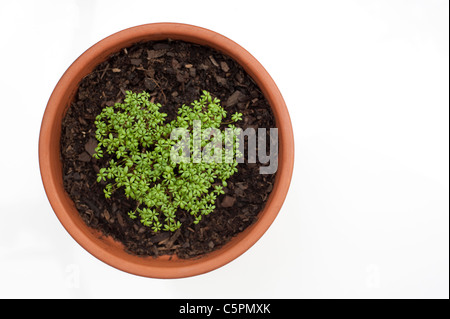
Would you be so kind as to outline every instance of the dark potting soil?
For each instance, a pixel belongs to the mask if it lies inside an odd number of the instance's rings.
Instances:
[[[136,203],[126,198],[122,190],[116,191],[110,199],[105,199],[103,191],[105,183],[97,183],[97,174],[100,168],[107,167],[108,157],[96,160],[92,156],[97,145],[94,120],[103,108],[122,101],[127,90],[150,93],[154,102],[162,105],[161,111],[168,114],[167,122],[175,118],[177,109],[183,104],[189,104],[200,97],[202,90],[206,90],[219,99],[228,113],[241,112],[244,116],[238,126],[244,128],[275,128],[275,122],[273,114],[267,101],[255,83],[235,61],[211,48],[190,43],[169,40],[165,41],[138,43],[112,55],[104,62],[100,64],[80,82],[78,91],[62,122],[61,152],[64,186],[86,224],[121,242],[129,253],[143,256],[176,255],[180,258],[192,258],[212,251],[224,245],[234,236],[256,221],[258,214],[263,208],[272,190],[275,174],[267,175],[259,174],[260,163],[247,163],[247,151],[245,155],[246,162],[238,165],[238,171],[229,180],[224,194],[217,198],[215,211],[204,217],[196,226],[191,215],[180,210],[176,213],[183,226],[175,232],[154,232],[140,223],[139,218],[132,220],[127,213],[136,208]]]

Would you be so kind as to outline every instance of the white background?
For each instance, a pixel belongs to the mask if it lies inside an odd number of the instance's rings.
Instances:
[[[0,5],[0,112],[1,155],[0,160],[0,298],[24,297],[63,298],[368,298],[448,298],[449,292],[449,1],[244,1],[240,0],[214,1],[81,1],[1,1]],[[101,262],[82,249],[67,233],[56,218],[46,197],[40,178],[38,160],[38,139],[41,120],[48,98],[61,75],[82,52],[102,38],[128,27],[151,22],[184,22],[214,30],[241,44],[263,64],[277,83],[287,103],[294,127],[296,163],[290,192],[278,217],[266,234],[245,254],[222,268],[198,277],[176,280],[160,280],[137,277],[117,270]]]

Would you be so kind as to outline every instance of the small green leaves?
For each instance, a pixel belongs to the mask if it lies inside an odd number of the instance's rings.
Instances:
[[[237,112],[233,114],[231,118],[232,120],[232,121],[236,122],[242,120],[242,115],[243,117],[242,113],[239,113]]]
[[[107,174],[106,172],[106,168],[101,168],[97,176],[98,176],[97,181],[98,182],[100,183],[102,180],[105,181],[106,181]]]
[[[214,186],[214,189],[215,187],[214,192],[219,195],[220,194],[225,194],[224,190],[223,192],[223,187],[218,185]]]
[[[224,160],[236,156],[237,146],[229,152],[218,153],[223,160],[210,162],[194,161],[194,155],[200,153],[193,147],[195,136],[202,135],[196,132],[195,125],[199,125],[203,130],[212,129],[218,130],[223,124],[235,125],[223,121],[228,113],[220,106],[220,100],[211,96],[207,91],[203,91],[203,95],[189,106],[185,105],[179,106],[177,119],[165,124],[167,114],[159,112],[161,105],[150,102],[150,96],[147,92],[137,93],[126,91],[126,96],[123,103],[117,103],[113,106],[105,107],[95,120],[98,145],[93,156],[99,160],[107,153],[111,159],[108,166],[100,169],[97,175],[97,183],[106,183],[104,190],[105,197],[109,199],[116,190],[121,189],[127,198],[137,201],[136,210],[127,212],[130,219],[138,219],[145,226],[151,228],[154,232],[163,231],[173,232],[181,227],[181,222],[177,219],[181,209],[192,215],[194,224],[198,224],[203,217],[214,211],[217,197],[225,193],[223,188],[228,186],[226,180],[237,171],[237,162],[233,160]],[[188,138],[189,156],[187,161],[176,162],[172,161],[171,150],[180,141],[171,139],[171,133],[178,128],[186,130]],[[209,143],[224,144],[225,134],[219,134],[202,142],[200,147],[204,148]],[[242,120],[242,113],[236,113],[231,116],[232,123]]]

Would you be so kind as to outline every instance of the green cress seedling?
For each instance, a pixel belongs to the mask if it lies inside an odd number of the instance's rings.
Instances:
[[[195,148],[195,142],[199,137],[194,125],[201,124],[201,132],[205,133],[208,129],[217,131],[222,124],[229,124],[228,127],[234,130],[235,126],[231,124],[242,119],[242,113],[236,113],[231,116],[231,122],[223,122],[227,114],[220,104],[220,100],[211,97],[210,93],[203,91],[203,95],[189,106],[183,105],[179,108],[177,118],[169,123],[165,123],[166,114],[159,112],[161,105],[150,102],[148,93],[134,93],[127,90],[124,102],[104,108],[95,121],[98,144],[94,157],[100,159],[107,152],[112,157],[107,167],[101,168],[98,174],[97,182],[107,182],[104,192],[106,198],[111,198],[113,192],[122,188],[127,198],[137,201],[136,209],[127,213],[132,219],[139,218],[142,224],[149,227],[155,232],[162,230],[172,232],[180,228],[181,223],[177,218],[177,211],[182,210],[192,214],[195,224],[199,223],[203,216],[213,212],[217,196],[224,193],[223,187],[227,185],[226,181],[237,171],[236,153],[239,153],[236,137],[225,134],[216,134],[200,141],[203,155],[209,155],[214,161],[199,160],[199,153]],[[206,151],[208,144],[221,145],[223,142],[234,145],[224,151],[211,147]],[[179,134],[175,140],[171,133],[179,129],[187,134],[188,139],[182,143]],[[181,148],[174,152],[175,146],[189,146],[187,155]],[[174,154],[180,155],[181,160],[174,161]]]

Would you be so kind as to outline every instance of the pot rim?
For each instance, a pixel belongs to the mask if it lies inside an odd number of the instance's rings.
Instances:
[[[61,77],[50,97],[42,121],[39,140],[39,162],[42,181],[49,201],[56,215],[69,234],[86,250],[100,260],[113,267],[132,274],[154,278],[181,278],[203,274],[218,268],[232,261],[252,247],[272,224],[282,206],[288,191],[293,171],[294,159],[294,140],[291,120],[284,99],[272,78],[260,63],[248,52],[238,44],[224,36],[208,29],[192,25],[177,23],[151,23],[128,28],[111,35],[93,45],[77,58]],[[183,260],[176,257],[161,256],[157,258],[135,256],[125,252],[122,245],[92,229],[84,223],[70,198],[64,189],[62,179],[62,164],[59,156],[60,152],[61,121],[77,90],[80,80],[92,71],[95,66],[107,59],[109,55],[137,42],[162,40],[168,38],[209,46],[233,58],[253,79],[269,102],[274,113],[278,130],[279,144],[278,170],[273,189],[264,208],[259,214],[256,222],[234,237],[222,247],[199,258]]]

